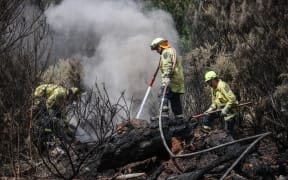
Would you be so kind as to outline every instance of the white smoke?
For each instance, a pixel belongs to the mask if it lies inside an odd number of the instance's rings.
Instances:
[[[173,20],[169,14],[161,10],[146,10],[139,1],[125,0],[65,0],[60,4],[49,8],[46,12],[47,20],[52,29],[55,33],[55,47],[54,52],[59,58],[76,56],[83,60],[85,75],[84,79],[85,85],[92,87],[97,82],[104,82],[112,96],[118,97],[121,91],[125,91],[126,97],[130,97],[135,96],[140,99],[144,96],[149,80],[152,76],[158,64],[159,56],[156,52],[152,52],[149,47],[151,40],[157,37],[162,37],[168,39],[171,44],[175,47],[178,40],[178,35],[174,26]]]

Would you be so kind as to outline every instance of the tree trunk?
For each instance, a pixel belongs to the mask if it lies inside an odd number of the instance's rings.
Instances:
[[[152,122],[148,125],[136,126],[135,128],[135,121],[138,125],[140,120],[132,120],[118,129],[125,129],[125,132],[120,132],[123,134],[116,134],[110,141],[110,142],[103,147],[104,154],[100,160],[99,170],[101,171],[106,169],[117,168],[132,162],[141,161],[154,156],[162,157],[164,158],[169,156],[162,143],[158,126],[158,121]],[[188,138],[192,133],[193,128],[192,127],[196,124],[190,123],[185,121],[177,122],[169,120],[163,120],[163,128],[167,142],[169,142],[173,136],[178,136],[184,138]]]

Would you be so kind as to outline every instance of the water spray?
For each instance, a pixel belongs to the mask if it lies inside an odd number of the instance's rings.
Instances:
[[[150,94],[151,89],[153,85],[159,70],[159,64],[155,72],[154,73],[153,77],[152,78],[149,83],[149,85],[147,89],[144,97],[140,106],[140,108],[136,116],[136,119],[140,119],[139,118],[143,109],[145,103],[147,99],[149,94]]]

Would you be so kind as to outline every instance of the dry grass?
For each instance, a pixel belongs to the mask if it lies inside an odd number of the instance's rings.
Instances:
[[[55,65],[51,65],[44,73],[42,77],[42,81],[45,83],[53,83],[64,86],[65,87],[73,87],[71,86],[81,87],[82,67],[80,60],[74,59],[60,59]]]

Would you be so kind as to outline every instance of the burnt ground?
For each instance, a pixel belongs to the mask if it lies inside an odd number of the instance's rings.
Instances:
[[[141,176],[133,179],[219,179],[247,147],[252,143],[254,139],[246,141],[201,154],[182,158],[170,158],[168,154],[161,151],[162,155],[158,154],[144,160],[126,164],[121,167],[102,171],[103,173],[102,179],[113,179],[122,175],[133,174]],[[288,150],[279,150],[272,136],[267,136],[254,146],[240,161],[236,166],[228,175],[225,179],[281,179],[286,178],[288,171]],[[200,125],[194,127],[194,130],[189,138],[182,138],[178,136],[172,136],[169,144],[173,153],[176,154],[184,154],[198,151],[216,146],[228,142],[245,137],[255,135],[254,129],[248,128],[237,130],[234,138],[226,135],[224,131],[220,129],[215,129],[209,133],[201,131]],[[129,133],[130,129],[127,127],[127,131],[122,133]],[[136,173],[144,173],[142,174],[134,174]]]
[[[254,139],[213,150],[202,154],[181,158],[171,158],[164,147],[161,140],[158,127],[158,121],[150,124],[143,120],[133,120],[119,124],[116,135],[105,144],[105,148],[99,146],[97,151],[91,151],[91,161],[83,166],[73,178],[74,179],[126,179],[210,179],[220,179],[226,171],[248,146],[252,143]],[[261,140],[244,156],[228,175],[225,179],[284,179],[288,176],[288,150],[278,148],[273,136],[269,135]],[[228,136],[219,126],[210,132],[203,132],[200,127],[202,125],[189,122],[164,124],[164,131],[169,146],[172,152],[176,155],[191,153],[213,147],[228,142],[245,137],[255,135],[254,129],[250,128],[237,129],[234,137]],[[57,169],[65,176],[57,176],[57,172],[51,173],[43,160],[46,156],[42,156],[28,161],[20,161],[22,178],[57,178],[61,179],[69,177],[64,175],[71,173],[71,167],[67,166],[70,160],[77,163],[82,152],[84,154],[96,146],[84,144],[74,144],[73,150],[78,152],[80,156],[76,156],[72,153],[59,156],[50,154],[50,161],[57,165]],[[12,166],[6,165],[1,166],[1,173],[7,171]],[[14,177],[12,173],[10,177]]]

